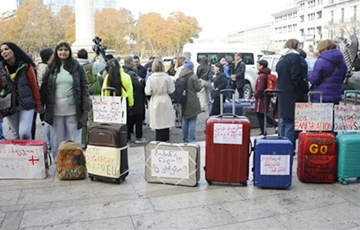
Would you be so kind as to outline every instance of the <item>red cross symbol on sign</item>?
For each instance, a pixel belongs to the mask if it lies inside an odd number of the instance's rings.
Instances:
[[[33,165],[35,165],[35,162],[39,161],[39,159],[34,158],[33,154],[29,160],[32,164]]]

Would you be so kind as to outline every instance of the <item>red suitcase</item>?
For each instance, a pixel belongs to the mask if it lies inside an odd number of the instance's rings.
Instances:
[[[334,182],[336,178],[337,156],[337,147],[336,138],[333,133],[299,133],[298,154],[298,160],[297,175],[299,180],[303,182],[322,183],[330,183]]]
[[[298,147],[298,156],[297,175],[299,180],[303,182],[318,183],[330,183],[334,182],[336,178],[337,162],[337,143],[336,138],[334,134],[329,132],[308,132],[304,133],[300,133],[298,139],[299,140]],[[314,91],[309,93],[309,102],[311,94],[320,94],[320,103],[322,103],[322,93]]]
[[[242,117],[235,115],[235,106],[233,103],[233,114],[223,114],[221,110],[221,115],[210,117],[206,122],[206,136],[205,177],[208,183],[212,185],[212,182],[231,183],[245,185],[247,184],[249,169],[250,139],[250,122],[246,117]],[[221,92],[220,107],[223,108],[222,99],[224,93],[232,92],[234,100],[234,90],[222,90]]]

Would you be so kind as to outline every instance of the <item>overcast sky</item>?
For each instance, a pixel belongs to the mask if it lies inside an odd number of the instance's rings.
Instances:
[[[225,37],[230,33],[238,31],[249,25],[259,24],[271,20],[271,14],[282,8],[285,4],[292,0],[278,0],[274,1],[268,0],[134,0],[116,0],[119,7],[123,7],[131,11],[136,18],[140,14],[138,13],[158,12],[166,18],[172,11],[181,11],[190,16],[196,17],[203,31],[200,35],[200,38],[218,37]],[[15,0],[0,0],[0,13],[15,8]]]

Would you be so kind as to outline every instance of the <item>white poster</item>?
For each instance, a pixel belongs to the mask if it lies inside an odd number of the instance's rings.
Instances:
[[[189,179],[189,151],[183,151],[161,150],[155,149],[151,151],[151,175],[155,177],[170,178]]]
[[[126,124],[127,120],[127,111],[126,98],[122,97],[106,96],[93,96],[91,97],[92,101],[94,121],[94,122],[113,123],[122,124]]]
[[[44,151],[43,146],[30,146],[26,145],[4,144],[0,144],[0,179],[42,179],[46,178]]]
[[[356,105],[335,105],[334,110],[334,131],[339,132],[349,131],[354,132],[360,132],[360,106]]]
[[[331,103],[296,103],[295,110],[295,116],[294,129],[300,131],[304,130],[305,131],[331,131],[333,127],[333,109],[334,105]]]
[[[290,171],[291,167],[290,162],[290,156],[288,155],[261,155],[260,171],[260,175],[290,175]]]
[[[213,143],[216,144],[231,144],[242,145],[243,139],[243,125],[241,124],[231,124],[216,123],[214,124],[213,139]]]

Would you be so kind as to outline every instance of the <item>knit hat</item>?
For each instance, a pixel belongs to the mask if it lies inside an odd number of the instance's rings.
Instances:
[[[194,64],[188,59],[186,59],[184,63],[184,67],[188,68],[189,69],[193,70],[194,66]]]

